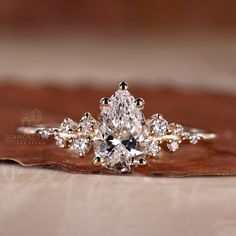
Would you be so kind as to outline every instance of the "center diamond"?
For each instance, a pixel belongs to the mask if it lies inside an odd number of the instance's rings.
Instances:
[[[144,117],[142,108],[139,108],[135,102],[135,98],[125,89],[118,89],[108,101],[107,104],[102,106],[97,128],[95,132],[95,135],[93,140],[95,156],[100,158],[102,165],[110,169],[114,169],[124,171],[129,170],[131,167],[136,166],[145,159],[146,153],[146,149],[145,145],[147,137],[144,122]]]

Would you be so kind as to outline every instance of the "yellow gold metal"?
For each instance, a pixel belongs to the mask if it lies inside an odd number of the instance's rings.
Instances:
[[[146,160],[144,159],[139,159],[139,165],[146,165]]]
[[[101,161],[100,157],[95,157],[92,161],[93,165],[96,166],[101,166]]]
[[[104,106],[108,106],[110,103],[110,99],[106,97],[103,97],[100,101],[100,105]]]
[[[125,82],[120,82],[119,85],[119,89],[123,90],[127,90],[128,88],[128,84]]]
[[[137,108],[143,108],[145,103],[145,101],[141,98],[136,98],[138,99],[134,99],[136,100],[134,101]]]

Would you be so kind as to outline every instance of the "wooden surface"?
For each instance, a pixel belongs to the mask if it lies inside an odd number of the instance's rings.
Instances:
[[[9,236],[21,235],[48,236],[86,235],[117,236],[123,235],[138,236],[148,235],[153,236],[176,236],[180,235],[203,236],[213,235],[222,236],[234,236],[236,232],[236,184],[235,177],[226,177],[169,178],[159,178],[124,176],[73,174],[62,171],[33,167],[25,168],[15,164],[2,162],[0,168],[0,235]],[[41,144],[21,144],[19,139],[10,138],[25,117],[30,117],[32,110],[37,109],[41,111],[42,121],[49,121],[62,120],[66,114],[76,120],[88,109],[96,116],[98,112],[98,101],[100,97],[110,95],[112,91],[97,91],[86,88],[79,90],[75,89],[71,91],[64,90],[63,95],[61,89],[50,88],[44,89],[9,86],[2,86],[0,95],[1,119],[0,127],[1,133],[1,139],[0,154],[2,158],[11,158],[27,156],[35,157],[45,155],[44,148],[59,150],[53,146]],[[195,168],[196,158],[208,152],[212,154],[218,149],[218,154],[215,160],[214,155],[208,156],[210,168],[215,168],[214,163],[219,161],[220,156],[224,157],[225,163],[235,158],[235,97],[215,94],[197,93],[154,90],[147,92],[136,88],[134,95],[143,97],[146,101],[145,111],[148,117],[155,111],[163,113],[169,120],[210,129],[221,134],[220,138],[215,144],[198,145],[193,147],[194,154],[187,158],[192,164],[191,171]],[[189,146],[185,144],[180,151],[170,156],[163,155],[164,160],[170,159],[169,167],[170,173],[174,173],[170,166],[178,160],[180,168],[183,162],[180,158],[183,153],[190,152]],[[60,109],[59,104],[75,99],[76,100]],[[225,165],[221,161],[217,171],[225,169]],[[84,100],[91,95],[95,98],[89,99],[85,105]],[[236,168],[232,164],[231,171]],[[4,140],[8,134],[8,141]],[[66,154],[62,152],[61,157]],[[179,158],[175,161],[175,156]]]
[[[124,235],[139,236],[147,235],[154,236],[180,236],[184,235],[199,236],[215,235],[220,236],[234,236],[236,232],[236,184],[235,177],[211,178],[155,178],[145,177],[90,175],[76,175],[63,172],[34,168],[26,168],[10,165],[0,165],[0,235],[9,236],[23,235],[46,236],[75,236],[79,235],[120,236]]]
[[[127,174],[153,176],[193,176],[216,175],[236,175],[236,149],[235,140],[236,124],[235,126],[236,113],[233,107],[236,107],[236,98],[232,96],[221,95],[196,92],[181,92],[166,90],[151,90],[149,91],[134,89],[134,95],[143,97],[146,101],[145,111],[147,117],[155,113],[161,113],[171,122],[177,122],[188,126],[198,127],[210,130],[218,134],[217,140],[210,142],[203,142],[196,145],[183,144],[178,152],[172,153],[163,150],[159,158],[148,158],[148,164],[144,167],[139,167],[132,170]],[[16,135],[16,128],[24,122],[33,123],[35,118],[31,114],[36,108],[40,116],[36,122],[61,122],[65,116],[78,121],[84,112],[89,111],[96,117],[99,111],[98,102],[102,96],[110,96],[113,91],[97,91],[88,88],[67,90],[52,88],[18,88],[10,86],[1,88],[1,104],[2,108],[1,125],[1,147],[0,160],[12,160],[24,166],[43,166],[61,169],[69,172],[86,173],[119,174],[101,167],[94,167],[91,163],[93,156],[92,151],[86,158],[79,158],[70,153],[66,150],[58,149],[53,142],[48,142],[43,140],[21,135]]]
[[[153,236],[180,236],[184,235],[199,236],[215,235],[220,236],[235,236],[236,230],[236,184],[235,177],[211,178],[202,177],[192,178],[155,178],[145,177],[90,175],[76,175],[68,173],[36,168],[26,168],[10,165],[0,165],[0,235],[9,236],[23,235],[46,236],[76,236],[80,235],[119,236],[127,235],[134,236],[148,235]]]

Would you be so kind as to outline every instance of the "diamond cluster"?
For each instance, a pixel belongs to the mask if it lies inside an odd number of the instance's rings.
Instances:
[[[172,152],[176,151],[180,146],[182,142],[187,141],[192,144],[196,144],[201,138],[196,134],[188,132],[180,124],[170,123],[160,114],[155,114],[149,119],[145,119],[143,111],[144,105],[144,100],[140,98],[135,99],[132,94],[128,91],[128,85],[122,82],[116,92],[109,98],[103,98],[100,102],[100,107],[101,111],[97,120],[93,118],[90,113],[85,113],[78,123],[68,118],[62,122],[58,129],[44,129],[40,131],[41,136],[46,139],[51,137],[55,137],[57,145],[61,148],[67,148],[79,154],[79,156],[84,156],[93,148],[95,156],[93,162],[97,166],[101,165],[109,169],[123,171],[129,170],[133,167],[146,164],[146,156],[157,156],[163,147]]]
[[[90,150],[92,146],[92,140],[94,132],[96,125],[96,121],[92,116],[90,113],[85,113],[81,119],[78,123],[69,118],[64,119],[62,123],[60,125],[58,129],[47,128],[43,129],[40,133],[42,138],[47,139],[53,136],[54,136],[56,141],[56,145],[61,148],[68,148],[79,155],[80,156],[85,156]]]

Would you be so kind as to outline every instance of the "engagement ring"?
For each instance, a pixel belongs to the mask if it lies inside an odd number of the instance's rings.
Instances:
[[[18,132],[25,134],[38,134],[44,139],[49,139],[54,138],[58,147],[68,149],[82,157],[87,155],[89,151],[93,149],[94,155],[92,162],[95,166],[102,166],[106,168],[123,172],[130,170],[131,168],[146,164],[150,157],[158,158],[160,151],[165,149],[171,152],[177,151],[182,143],[186,143],[195,144],[203,140],[210,140],[216,138],[216,134],[204,131],[200,129],[185,127],[179,124],[174,123],[170,123],[160,114],[155,114],[149,119],[145,119],[143,111],[144,109],[144,100],[141,98],[134,98],[128,90],[128,84],[125,82],[121,82],[117,91],[109,98],[105,97],[100,100],[100,114],[97,120],[89,113],[85,113],[78,123],[67,117],[62,123],[58,125],[45,125],[33,127],[19,127]]]

